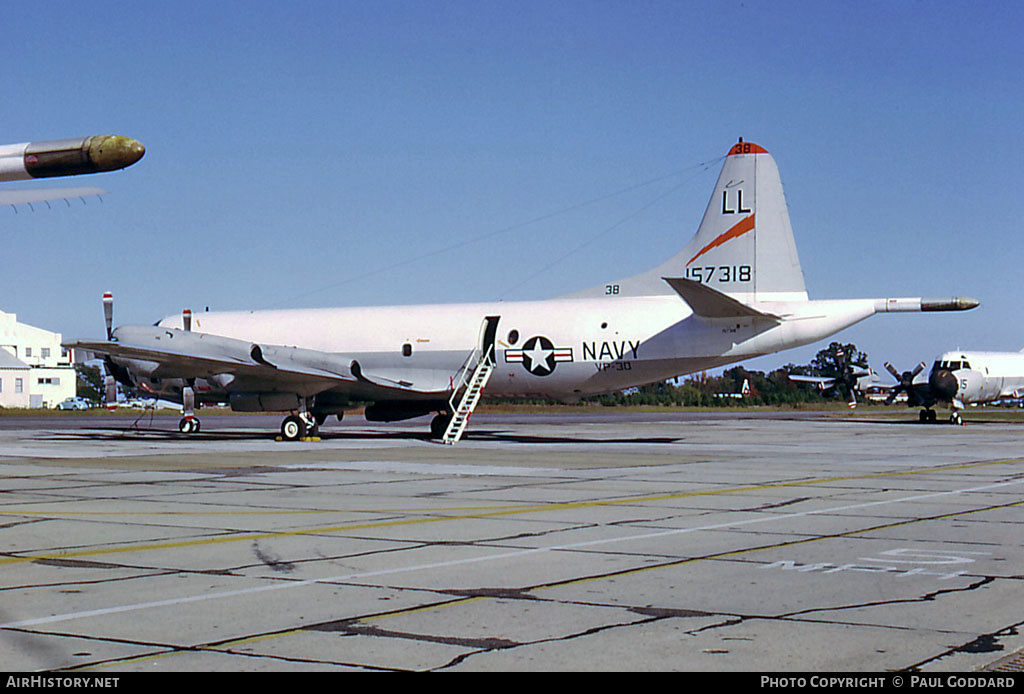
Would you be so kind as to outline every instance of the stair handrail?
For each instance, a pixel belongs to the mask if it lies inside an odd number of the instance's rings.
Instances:
[[[493,356],[496,348],[493,344],[489,346],[487,353],[483,353],[481,346],[488,322],[485,317],[478,331],[478,335],[476,344],[456,373],[457,377],[452,379],[452,390],[449,400],[450,411],[454,413],[456,409],[456,401],[461,390],[470,385],[471,378],[477,367],[482,361],[487,360],[494,364]]]

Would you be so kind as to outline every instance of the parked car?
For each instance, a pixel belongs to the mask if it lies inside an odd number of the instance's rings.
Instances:
[[[87,410],[90,408],[90,404],[87,399],[80,397],[69,397],[56,405],[55,409],[62,410]]]

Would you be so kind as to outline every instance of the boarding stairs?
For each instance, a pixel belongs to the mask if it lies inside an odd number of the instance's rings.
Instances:
[[[497,324],[499,317],[487,317],[481,328],[481,336],[478,347],[474,349],[460,371],[460,381],[458,386],[454,387],[449,403],[452,416],[441,441],[447,445],[453,445],[460,440],[468,424],[469,419],[481,399],[483,391],[496,366],[495,355],[495,337]]]

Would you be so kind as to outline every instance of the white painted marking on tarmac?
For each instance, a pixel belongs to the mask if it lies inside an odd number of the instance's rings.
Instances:
[[[492,466],[482,465],[463,465],[382,461],[339,461],[335,462],[297,463],[274,466],[277,468],[295,470],[307,469],[318,470],[370,471],[377,473],[406,473],[445,476],[479,476],[522,477],[538,476],[591,479],[608,477],[608,470],[567,470],[563,468]],[[635,469],[622,469],[622,473],[635,472]]]
[[[726,522],[695,527],[665,530],[615,538],[605,538],[553,546],[505,552],[472,558],[392,568],[262,586],[96,609],[17,621],[0,624],[0,629],[26,627],[134,611],[176,606],[205,601],[252,595],[322,583],[327,584],[425,570],[430,570],[517,558],[548,552],[570,550],[620,542],[643,540],[703,531],[739,527],[817,515],[822,515],[900,503],[912,503],[928,499],[987,491],[1024,484],[1024,479],[1010,481],[951,491],[930,493],[897,499],[868,502],[830,508],[791,513],[785,515]]]

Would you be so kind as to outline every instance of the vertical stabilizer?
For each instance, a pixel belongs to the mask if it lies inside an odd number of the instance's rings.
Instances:
[[[683,250],[661,265],[647,272],[583,292],[578,296],[611,293],[606,288],[613,285],[616,294],[628,296],[670,294],[674,291],[662,278],[669,277],[690,279],[744,302],[759,301],[806,301],[807,295],[780,177],[774,159],[762,146],[740,140],[729,152],[697,233]]]

